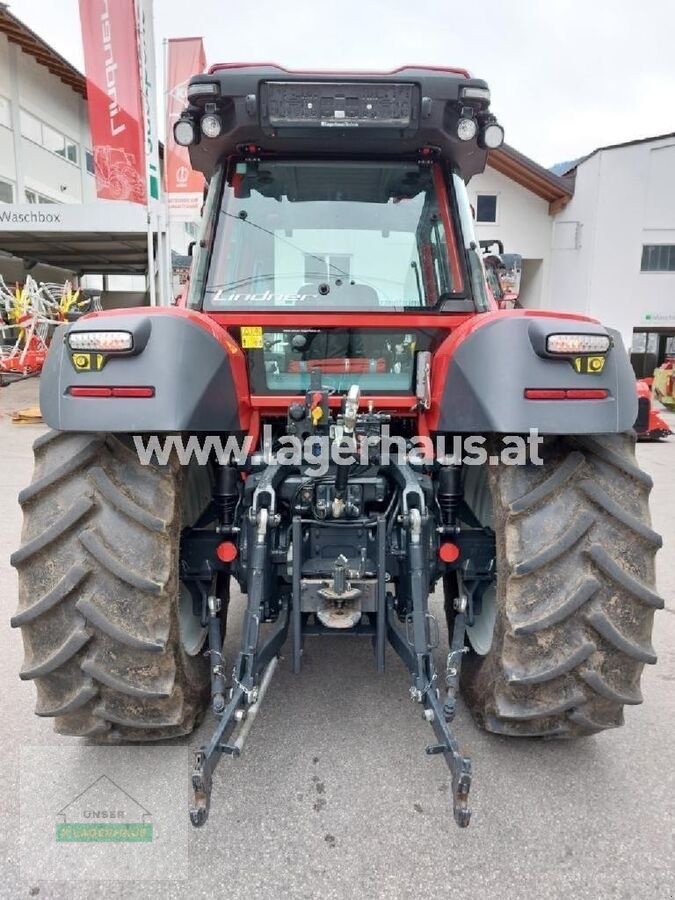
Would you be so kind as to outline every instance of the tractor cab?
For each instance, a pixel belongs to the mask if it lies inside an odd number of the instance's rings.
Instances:
[[[461,70],[404,68],[388,74],[340,75],[307,75],[270,66],[214,66],[209,75],[192,78],[188,91],[189,105],[173,129],[177,142],[189,145],[192,164],[209,178],[202,240],[195,260],[187,305],[208,313],[229,326],[247,355],[253,393],[290,395],[308,390],[311,370],[320,369],[327,389],[343,394],[356,382],[365,393],[411,394],[414,386],[416,352],[434,350],[445,334],[433,325],[438,313],[471,314],[491,307],[464,181],[484,167],[488,148],[501,144],[504,133],[489,110],[489,87]],[[291,324],[298,314],[310,318],[311,324]],[[244,311],[248,325],[236,330]],[[419,328],[420,315],[428,321],[428,328]],[[366,328],[362,316],[372,314]]]

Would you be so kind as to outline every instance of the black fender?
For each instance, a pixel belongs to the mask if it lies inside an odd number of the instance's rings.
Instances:
[[[432,364],[432,404],[429,417],[430,428],[437,432],[523,434],[534,428],[543,434],[584,434],[624,432],[633,428],[637,413],[637,397],[634,373],[619,333],[587,318],[539,311],[519,310],[487,313],[473,318],[458,328],[438,349]],[[546,352],[546,339],[549,334],[576,333],[609,335],[611,347],[605,354],[602,371],[596,374],[580,374],[573,365],[573,357],[561,357]],[[529,389],[603,389],[607,391],[606,399],[571,399],[539,400],[527,399],[524,392]]]
[[[40,404],[43,417],[50,427],[62,431],[130,433],[183,432],[238,432],[248,430],[250,412],[246,366],[242,351],[229,335],[204,314],[184,309],[163,307],[145,307],[90,314],[55,331],[41,377]],[[85,331],[124,331],[133,334],[133,350],[121,353],[79,353],[69,348],[69,334]],[[105,396],[105,388],[152,388],[152,396],[139,397]],[[102,388],[104,396],[73,396],[75,388]]]

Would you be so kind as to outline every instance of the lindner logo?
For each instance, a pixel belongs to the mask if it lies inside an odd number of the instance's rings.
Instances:
[[[112,45],[112,33],[109,12],[109,0],[103,0],[104,11],[101,16],[101,28],[103,47],[105,58],[106,88],[109,99],[109,119],[111,134],[115,136],[123,133],[126,129],[126,125],[122,122],[116,121],[121,112],[118,101],[116,72],[118,65],[114,58],[114,53]]]
[[[146,808],[106,775],[101,775],[58,812],[55,832],[56,842],[151,842],[153,838],[152,815]]]
[[[181,164],[176,170],[176,182],[178,186],[182,186],[188,183],[189,177],[189,170],[187,166]]]

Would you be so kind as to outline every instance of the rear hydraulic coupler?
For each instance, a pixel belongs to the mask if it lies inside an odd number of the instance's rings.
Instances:
[[[233,525],[236,506],[239,497],[240,475],[234,466],[221,466],[216,469],[216,482],[214,486],[214,499],[219,511],[221,524],[227,527]]]
[[[440,470],[437,497],[443,519],[443,523],[447,525],[454,524],[458,508],[462,498],[461,473],[461,465],[447,465]]]
[[[354,454],[356,449],[355,442],[355,431],[360,400],[360,389],[358,385],[352,385],[345,400],[341,429],[341,433],[338,438],[339,445],[349,454]],[[351,465],[344,460],[337,467],[335,483],[335,494],[332,506],[332,513],[334,518],[340,518],[345,510],[345,502]]]

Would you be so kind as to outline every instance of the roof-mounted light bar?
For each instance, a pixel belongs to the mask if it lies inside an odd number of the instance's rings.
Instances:
[[[187,90],[187,99],[191,101],[201,97],[208,97],[212,98],[220,95],[220,87],[218,83],[213,81],[209,82],[193,82],[188,85]]]
[[[489,88],[478,86],[466,86],[460,88],[460,99],[466,101],[477,100],[489,105],[491,96]]]

